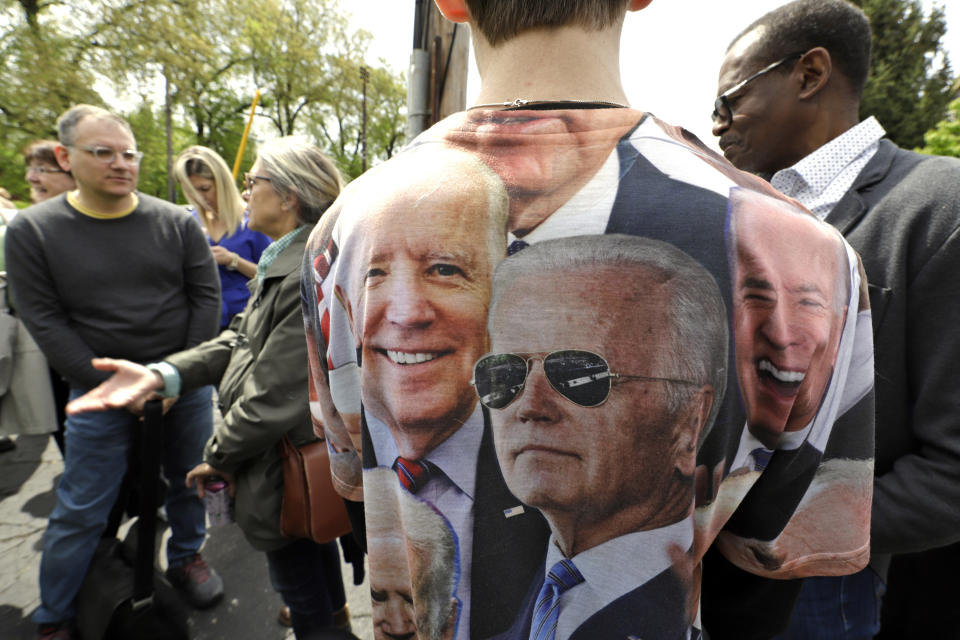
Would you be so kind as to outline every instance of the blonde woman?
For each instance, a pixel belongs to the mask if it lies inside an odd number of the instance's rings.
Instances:
[[[184,150],[175,161],[174,174],[206,234],[219,270],[222,294],[221,330],[226,328],[234,315],[243,310],[249,297],[248,281],[256,275],[258,262],[263,251],[271,242],[269,237],[248,227],[245,212],[246,208],[225,161],[214,150],[201,146],[191,146]]]

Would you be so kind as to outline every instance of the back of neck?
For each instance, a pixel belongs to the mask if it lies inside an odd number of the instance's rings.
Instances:
[[[619,46],[621,25],[600,32],[588,31],[578,27],[531,30],[493,48],[480,35],[475,42],[477,62],[482,81],[481,90],[476,100],[477,104],[505,102],[521,99],[542,101],[551,100],[601,101],[626,104],[627,100],[621,84],[619,69]]]

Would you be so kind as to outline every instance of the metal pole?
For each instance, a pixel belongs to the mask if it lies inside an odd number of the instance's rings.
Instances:
[[[369,71],[365,66],[360,66],[360,73],[362,80],[363,89],[362,110],[362,129],[361,133],[362,155],[362,171],[365,172],[367,167],[367,83],[369,76]]]
[[[170,85],[169,78],[165,66],[163,70],[165,85],[165,122],[166,144],[167,166],[168,200],[174,204],[176,201],[176,193],[175,182],[173,174],[173,153],[172,130],[172,111]]]
[[[429,105],[430,55],[427,49],[427,28],[430,6],[427,0],[415,0],[414,40],[408,72],[407,121],[406,138],[411,140],[427,128],[427,119],[429,115]]]

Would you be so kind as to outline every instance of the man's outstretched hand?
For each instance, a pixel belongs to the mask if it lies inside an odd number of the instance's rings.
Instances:
[[[73,414],[111,409],[125,409],[136,414],[141,414],[145,402],[155,396],[157,391],[163,388],[164,384],[160,375],[139,364],[126,360],[106,358],[94,358],[91,363],[96,369],[115,372],[111,377],[85,394],[68,403],[66,410],[68,414]]]

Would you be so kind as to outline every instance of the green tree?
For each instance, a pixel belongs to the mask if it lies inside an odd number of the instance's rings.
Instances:
[[[26,199],[29,189],[24,177],[24,165],[20,152],[25,145],[37,138],[55,138],[55,122],[58,115],[71,105],[80,102],[102,104],[100,97],[92,88],[96,81],[96,75],[90,71],[90,52],[86,42],[76,37],[76,30],[71,26],[61,29],[52,15],[46,10],[51,3],[26,3],[18,5],[23,11],[8,5],[0,14],[0,76],[0,137],[4,142],[4,151],[0,155],[0,183],[19,199]]]
[[[249,107],[254,90],[235,86],[234,78],[248,61],[234,44],[240,34],[250,0],[184,0],[174,3],[143,2],[139,0],[107,0],[101,8],[102,18],[96,29],[98,48],[115,84],[139,87],[170,83],[172,102],[182,107],[182,113],[193,129],[198,143],[210,146],[222,126],[232,119],[240,118]]]
[[[362,88],[358,75],[371,35],[350,30],[340,0],[91,0],[0,0],[0,138],[6,142],[0,157],[0,183],[16,195],[27,193],[19,150],[34,137],[52,137],[55,118],[75,102],[104,103],[97,90],[112,104],[103,105],[128,115],[145,157],[139,186],[147,193],[166,195],[166,152],[163,87],[169,88],[174,154],[191,143],[213,148],[233,165],[256,89],[262,91],[258,115],[268,120],[277,134],[308,134],[336,159],[348,177],[360,173]],[[367,146],[370,164],[391,155],[403,139],[404,79],[385,65],[372,68],[367,86]],[[247,145],[241,166],[250,167],[255,151],[254,143]]]
[[[960,157],[960,98],[950,103],[947,116],[932,129],[924,135],[925,145],[917,151],[924,153],[938,155]]]
[[[934,7],[926,16],[920,0],[853,0],[870,18],[873,35],[873,51],[871,68],[861,106],[861,117],[875,115],[887,131],[890,138],[899,145],[908,148],[921,146],[925,132],[941,119],[952,96],[950,90],[953,78],[948,57],[940,42],[946,30],[946,22],[942,7]]]
[[[142,2],[138,0],[107,0],[101,8],[102,18],[98,24],[96,40],[101,60],[115,84],[135,87],[167,87],[176,127],[190,126],[194,134],[174,136],[172,151],[175,155],[186,146],[199,144],[213,148],[232,164],[240,142],[253,91],[239,88],[235,79],[245,61],[233,45],[239,34],[249,0],[184,0],[174,3]],[[166,183],[166,145],[157,148],[153,166],[142,168],[141,188],[149,192],[146,186]],[[165,139],[165,130],[160,130],[158,140]],[[163,172],[155,179],[151,176],[154,170]],[[159,194],[165,197],[167,192],[165,187]]]
[[[333,63],[338,70],[334,77],[338,80],[330,87],[332,99],[311,109],[309,131],[331,155],[347,178],[352,179],[363,173],[363,133],[364,87],[361,69],[366,68],[368,73],[366,85],[366,134],[367,168],[377,160],[390,158],[404,139],[405,119],[403,113],[406,97],[406,88],[402,78],[392,74],[386,66],[374,68],[367,68],[358,53],[351,56],[340,56]]]
[[[293,135],[309,109],[317,103],[330,103],[336,93],[329,87],[336,71],[332,62],[336,55],[332,50],[333,34],[346,30],[346,19],[340,11],[336,0],[260,0],[251,4],[240,45],[249,54],[251,82],[262,91],[259,113],[268,119],[280,135]]]
[[[144,153],[141,163],[138,190],[163,199],[167,199],[167,149],[165,119],[162,107],[157,107],[145,98],[133,112],[123,115],[130,125],[136,139],[138,149]],[[193,135],[188,127],[178,126],[173,128],[173,147],[175,152],[193,143]]]

